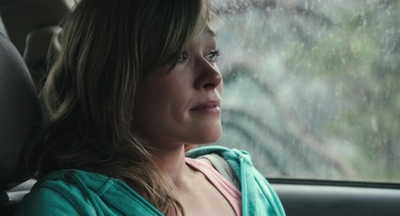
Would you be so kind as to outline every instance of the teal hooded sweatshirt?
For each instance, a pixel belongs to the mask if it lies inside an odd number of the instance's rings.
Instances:
[[[49,174],[42,178],[34,185],[29,194],[25,196],[15,215],[39,215],[43,216],[50,215],[131,215],[144,216],[148,215],[155,216],[163,214],[135,191],[122,181],[117,179],[94,173],[77,170],[61,170]],[[240,151],[236,149],[231,150],[227,148],[218,146],[207,146],[194,149],[188,152],[186,156],[194,158],[208,154],[215,153],[223,157],[229,164],[240,181],[240,188],[242,195],[242,216],[281,216],[285,215],[283,208],[278,197],[263,175],[260,174],[253,166],[251,160],[250,155],[244,151]]]

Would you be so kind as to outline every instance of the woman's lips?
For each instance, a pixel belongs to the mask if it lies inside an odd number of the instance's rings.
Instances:
[[[211,114],[214,113],[219,114],[220,112],[220,100],[211,100],[200,104],[196,106],[191,109],[190,110],[190,111],[199,112],[207,114],[207,113]]]

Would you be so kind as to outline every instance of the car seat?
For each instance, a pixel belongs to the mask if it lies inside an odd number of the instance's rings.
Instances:
[[[39,100],[30,74],[20,54],[15,47],[4,35],[0,33],[0,194],[0,215],[11,215],[14,211],[16,205],[29,190],[30,186],[21,189],[21,186],[15,187],[29,179],[23,166],[22,155],[24,144],[32,132],[34,127],[35,123],[42,121],[42,113]]]

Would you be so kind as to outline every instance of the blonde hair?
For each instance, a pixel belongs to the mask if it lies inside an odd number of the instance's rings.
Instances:
[[[26,149],[28,172],[37,178],[57,170],[66,169],[78,169],[102,174],[122,180],[138,192],[166,215],[176,212],[176,207],[183,215],[183,210],[175,195],[171,180],[162,175],[151,159],[146,142],[140,135],[135,120],[137,105],[136,99],[142,79],[162,66],[175,64],[187,43],[209,21],[210,5],[209,0],[121,0],[117,1],[103,0],[81,0],[67,17],[61,37],[61,50],[50,72],[43,91],[45,101],[50,117],[40,125]]]

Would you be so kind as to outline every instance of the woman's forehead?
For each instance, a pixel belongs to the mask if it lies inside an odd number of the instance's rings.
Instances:
[[[201,33],[197,34],[195,37],[190,40],[188,44],[190,46],[189,44],[196,44],[200,42],[209,41],[215,41],[216,39],[216,35],[215,31],[214,31],[208,26],[206,26]]]
[[[211,28],[207,23],[206,27],[205,25],[203,29],[200,34],[200,32],[194,37],[196,38],[201,36],[202,37],[209,36],[216,37],[216,33],[215,31],[211,29]]]

